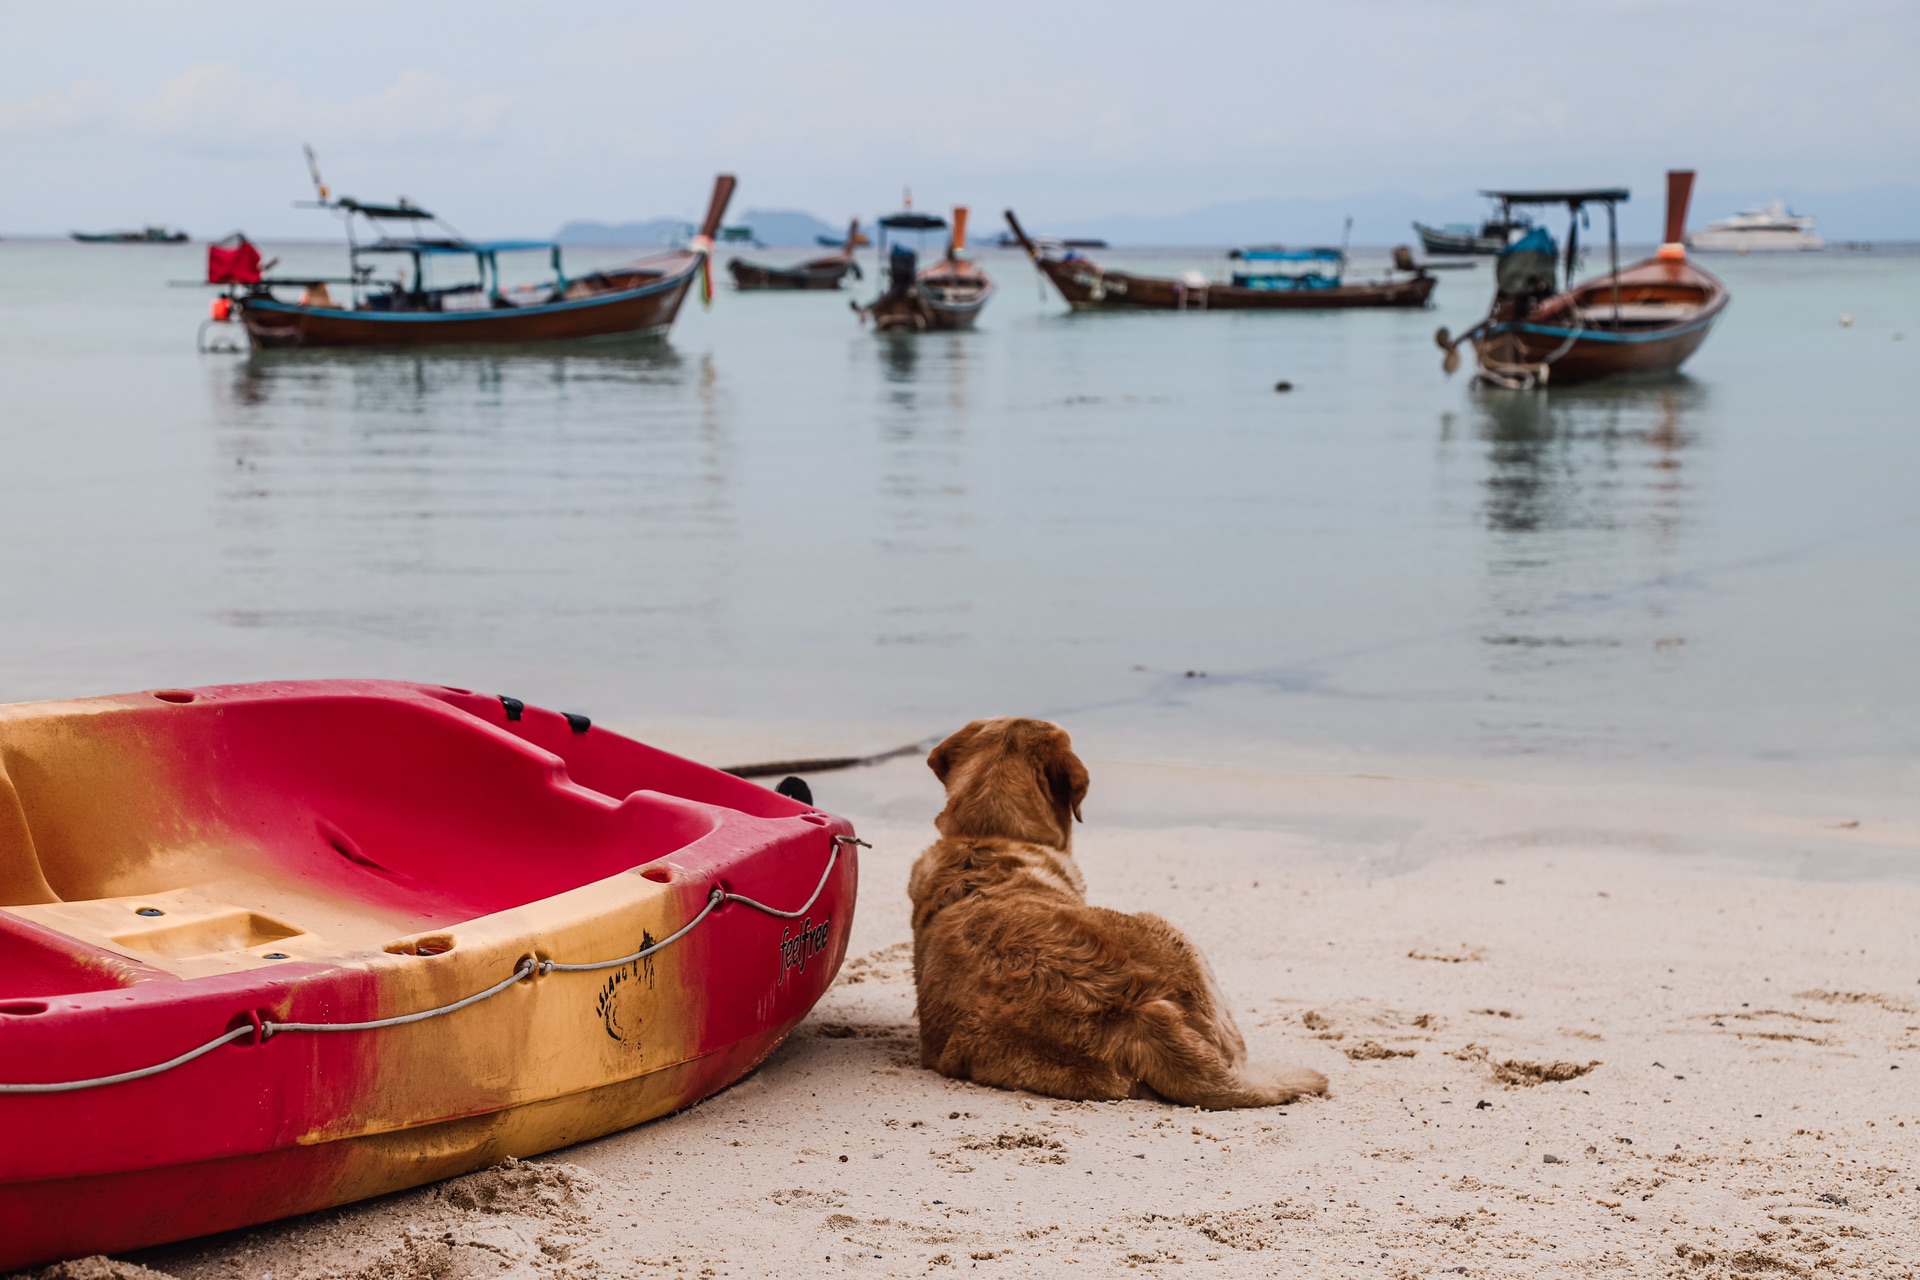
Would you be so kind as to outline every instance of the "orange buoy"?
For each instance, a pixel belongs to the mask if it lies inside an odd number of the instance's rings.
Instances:
[[[230,321],[232,312],[232,299],[224,294],[213,298],[211,306],[211,317],[213,321],[222,323]]]

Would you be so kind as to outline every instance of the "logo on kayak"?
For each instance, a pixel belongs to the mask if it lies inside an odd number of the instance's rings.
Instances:
[[[650,991],[654,985],[654,961],[650,955],[643,959],[616,969],[601,987],[596,1004],[596,1008],[608,1036],[616,1042],[635,1043],[643,1017],[637,1003],[638,994],[643,989]],[[642,949],[650,948],[656,943],[650,932],[643,931]]]
[[[816,927],[809,916],[802,921],[798,932],[790,935],[787,929],[783,928],[780,945],[781,965],[779,981],[784,982],[789,972],[796,969],[803,973],[811,959],[825,951],[831,923],[830,919],[821,921]]]

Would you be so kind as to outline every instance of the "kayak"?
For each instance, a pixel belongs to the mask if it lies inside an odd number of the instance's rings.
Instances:
[[[335,1206],[601,1136],[686,1107],[740,1079],[767,1058],[821,997],[843,961],[857,884],[857,841],[850,823],[768,789],[614,734],[582,717],[457,688],[378,681],[312,681],[206,687],[0,707],[0,1247],[0,1273],[77,1255],[123,1251]]]

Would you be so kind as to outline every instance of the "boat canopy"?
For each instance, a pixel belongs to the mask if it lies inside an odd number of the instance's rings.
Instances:
[[[508,240],[474,242],[466,241],[384,239],[375,243],[357,246],[355,251],[359,253],[385,252],[430,255],[478,255],[533,251],[551,251],[560,248],[556,241]]]
[[[947,220],[936,215],[913,212],[903,212],[885,216],[879,219],[879,225],[886,229],[924,231],[942,229],[947,226]]]
[[[1320,247],[1310,248],[1289,248],[1272,246],[1266,247],[1231,250],[1227,257],[1231,259],[1250,261],[1299,262],[1343,262],[1346,256],[1340,249]]]
[[[1549,205],[1564,204],[1575,207],[1588,203],[1611,203],[1627,201],[1631,195],[1628,188],[1592,188],[1587,189],[1539,190],[1482,190],[1482,195],[1509,205]]]
[[[433,214],[403,199],[396,204],[388,205],[361,202],[349,197],[342,197],[331,202],[333,206],[376,219],[434,219]]]

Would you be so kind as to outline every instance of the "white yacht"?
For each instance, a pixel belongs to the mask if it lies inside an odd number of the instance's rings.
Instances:
[[[1815,218],[1792,214],[1783,201],[1776,200],[1770,206],[1753,208],[1730,217],[1709,223],[1705,229],[1688,235],[1685,240],[1688,247],[1700,251],[1815,250],[1824,249],[1824,241],[1814,230]]]

